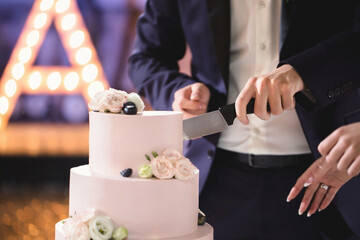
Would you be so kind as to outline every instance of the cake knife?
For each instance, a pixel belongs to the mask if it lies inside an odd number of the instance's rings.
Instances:
[[[218,110],[213,111],[200,115],[190,118],[183,120],[183,136],[184,140],[189,140],[221,132],[227,129],[231,125],[232,125],[236,117],[235,103],[220,107]],[[247,114],[251,114],[254,113],[254,108],[255,100],[253,97],[247,105]],[[267,109],[270,113],[270,107],[268,103]]]

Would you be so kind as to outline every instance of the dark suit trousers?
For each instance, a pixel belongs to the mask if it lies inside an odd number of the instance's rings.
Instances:
[[[287,196],[297,179],[307,168],[309,164],[280,168],[263,169],[251,167],[245,164],[238,164],[230,165],[222,161],[222,157],[217,153],[206,183],[200,197],[200,209],[207,215],[207,220],[214,228],[215,240],[239,239],[260,240],[289,240],[348,239],[357,239],[350,237],[352,234],[335,208],[331,205],[325,210],[321,212],[317,212],[310,217],[306,217],[307,211],[301,216],[297,215],[303,193],[295,199],[288,203],[286,201]]]

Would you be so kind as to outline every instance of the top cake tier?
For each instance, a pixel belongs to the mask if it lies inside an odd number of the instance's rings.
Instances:
[[[131,167],[134,171],[133,176],[138,176],[137,170],[144,164],[150,162],[145,158],[145,154],[150,155],[154,151],[159,153],[166,149],[173,149],[182,153],[183,147],[183,132],[182,113],[170,111],[145,111],[140,114],[134,115],[116,114],[100,112],[90,112],[89,115],[89,163],[92,171],[101,173],[118,175],[123,170]]]

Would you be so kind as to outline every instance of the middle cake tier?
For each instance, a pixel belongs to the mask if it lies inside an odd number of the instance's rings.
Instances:
[[[71,216],[89,208],[94,208],[98,214],[109,216],[114,222],[116,226],[125,226],[128,230],[130,235],[136,239],[151,239],[176,237],[192,233],[197,230],[198,200],[198,189],[199,173],[197,172],[193,178],[186,180],[179,180],[175,179],[165,180],[161,180],[154,178],[147,179],[135,178],[124,178],[120,176],[96,173],[90,169],[89,165],[85,165],[71,169],[70,176],[69,216]]]

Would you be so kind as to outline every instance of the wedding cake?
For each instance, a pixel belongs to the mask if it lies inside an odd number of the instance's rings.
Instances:
[[[204,240],[213,239],[213,230],[211,226],[204,222],[204,216],[198,208],[198,195],[199,171],[190,161],[181,154],[183,149],[182,120],[182,113],[169,111],[143,111],[144,105],[140,97],[136,94],[112,89],[97,93],[89,106],[93,111],[89,113],[89,164],[70,169],[69,212],[69,218],[57,223],[55,227],[55,240],[118,240],[127,239],[132,240],[139,239]]]

